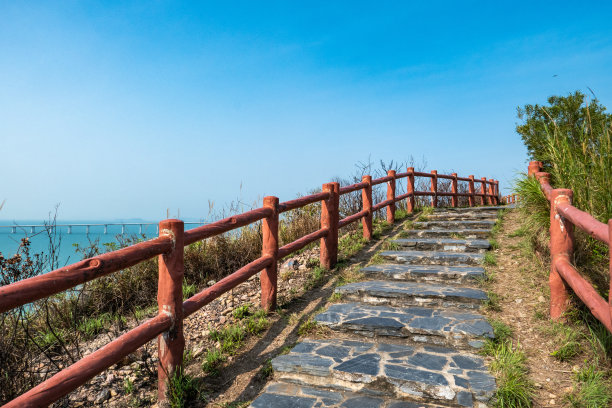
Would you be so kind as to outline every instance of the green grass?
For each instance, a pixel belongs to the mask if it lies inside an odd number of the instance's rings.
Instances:
[[[196,383],[194,378],[184,373],[182,368],[176,370],[174,374],[170,379],[168,383],[168,398],[171,408],[183,408],[189,400],[195,398],[198,394]]]
[[[385,240],[382,245],[382,249],[385,250],[395,251],[400,249],[400,246],[395,242],[387,240]]]
[[[184,280],[182,286],[183,295],[183,299],[185,299],[189,298],[197,293],[197,288],[195,284],[187,284]]]
[[[497,265],[497,260],[495,254],[491,252],[486,252],[484,256],[483,263],[486,265],[493,266]]]
[[[328,301],[331,303],[337,303],[341,301],[343,296],[342,295],[341,293],[335,292],[329,297]]]
[[[300,325],[298,329],[298,335],[302,336],[315,332],[317,329],[318,324],[317,323],[314,319],[310,318],[309,319]]]
[[[526,364],[526,358],[519,345],[515,345],[510,341],[504,341],[497,344],[491,351],[491,355],[493,359],[490,365],[490,369],[497,379],[497,388],[494,398],[494,406],[501,408],[526,408],[532,406],[532,400],[534,393],[534,387],[528,376],[528,370]]]
[[[379,253],[376,253],[370,260],[368,263],[370,265],[381,264],[385,262],[385,260],[383,256]]]
[[[494,311],[501,311],[500,296],[496,293],[492,291],[488,291],[490,292],[487,292],[487,299],[484,303],[484,306],[488,309]]]
[[[132,381],[128,378],[125,378],[124,381],[124,385],[123,389],[125,394],[128,395],[132,394],[134,391],[134,385]]]
[[[565,397],[572,407],[579,408],[591,408],[608,407],[612,405],[612,385],[606,373],[597,369],[594,365],[589,365],[580,369],[576,374],[574,391]]]
[[[218,374],[218,369],[222,363],[227,359],[221,350],[217,348],[213,348],[208,350],[204,356],[204,359],[202,365],[202,369],[206,372],[212,374]]]
[[[326,274],[328,271],[324,268],[320,267],[316,267],[309,271],[309,276],[305,286],[306,289],[309,290],[319,286],[324,282]]]
[[[232,313],[234,317],[238,320],[241,320],[247,317],[251,314],[250,309],[251,305],[249,304],[245,304],[234,309]]]

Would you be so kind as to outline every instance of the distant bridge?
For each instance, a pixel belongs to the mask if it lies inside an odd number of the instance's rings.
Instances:
[[[104,227],[104,234],[108,234],[108,226],[121,226],[121,234],[125,234],[126,228],[128,226],[139,226],[139,234],[143,234],[143,227],[150,226],[156,226],[156,233],[159,234],[159,225],[156,223],[88,223],[90,224],[82,223],[79,224],[59,224],[51,225],[39,224],[17,225],[19,224],[11,225],[0,225],[0,228],[11,228],[11,233],[16,234],[18,230],[23,231],[29,230],[29,233],[35,234],[37,230],[39,231],[58,228],[65,227],[67,234],[72,234],[72,227],[85,227],[87,235],[90,231],[90,227]],[[208,222],[184,222],[185,225],[194,225],[199,226],[208,224]]]

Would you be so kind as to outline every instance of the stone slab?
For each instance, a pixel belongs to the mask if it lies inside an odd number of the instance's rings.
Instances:
[[[316,408],[314,407],[337,408],[447,408],[442,405],[390,399],[373,394],[340,391],[328,388],[320,387],[313,387],[295,384],[278,382],[275,382],[266,387],[264,393],[254,400],[250,406],[252,408]]]
[[[490,229],[471,229],[467,228],[457,229],[452,229],[432,228],[421,230],[417,229],[402,231],[400,235],[407,238],[413,238],[442,237],[460,239],[467,239],[484,238],[488,237],[490,233]]]
[[[485,269],[479,266],[460,266],[426,265],[393,264],[379,264],[367,266],[361,269],[361,272],[365,274],[368,278],[384,280],[398,280],[418,282],[449,283],[468,283],[485,276]]]
[[[400,247],[405,247],[417,250],[438,250],[458,252],[483,252],[490,248],[490,241],[483,239],[467,239],[445,238],[404,238],[390,241]]]
[[[503,206],[487,206],[465,207],[457,207],[459,208],[448,207],[438,208],[434,209],[434,213],[439,212],[496,212],[502,210],[512,208],[508,204]]]
[[[484,402],[489,401],[495,390],[495,380],[488,372],[484,360],[477,355],[442,347],[397,345],[382,343],[372,343],[344,340],[305,340],[306,347],[295,347],[289,354],[276,357],[271,361],[276,380],[314,387],[330,387],[337,390],[367,393],[387,398],[420,400],[424,402],[438,401],[449,404],[466,403],[468,394],[473,399]],[[303,361],[321,361],[314,370]],[[318,368],[323,366],[327,368],[324,372]]]
[[[437,212],[426,217],[431,220],[490,220],[495,221],[497,218],[497,212]]]
[[[353,332],[368,337],[374,337],[387,336],[405,338],[414,343],[425,343],[469,349],[473,349],[472,339],[493,338],[493,329],[484,316],[471,312],[460,312],[451,310],[416,307],[397,308],[385,306],[375,306],[357,303],[332,304],[325,312],[319,314],[315,317],[316,321],[333,329]]]
[[[334,292],[342,294],[345,301],[355,301],[373,304],[386,305],[398,307],[413,306],[436,306],[466,309],[477,309],[483,301],[488,298],[483,290],[466,287],[413,282],[373,280],[353,283],[337,287]]]
[[[455,252],[433,251],[383,251],[379,253],[383,258],[387,258],[399,263],[429,265],[481,265],[485,257],[482,253],[468,252]]]
[[[413,225],[415,228],[422,229],[440,228],[457,229],[491,229],[495,225],[495,221],[489,220],[474,220],[452,221],[443,221],[439,220],[437,221],[428,221],[414,222]]]

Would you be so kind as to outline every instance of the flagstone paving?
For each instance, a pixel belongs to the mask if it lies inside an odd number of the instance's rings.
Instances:
[[[493,333],[492,326],[477,310],[487,298],[486,293],[478,288],[477,280],[484,277],[483,252],[490,247],[487,237],[495,222],[497,211],[504,207],[477,207],[465,209],[446,209],[434,212],[429,221],[412,223],[414,230],[402,232],[401,238],[390,242],[401,250],[385,251],[380,253],[387,263],[362,267],[364,281],[351,283],[335,288],[341,303],[333,304],[314,317],[318,324],[326,326],[339,334],[330,339],[307,338],[293,347],[290,353],[273,358],[274,380],[252,404],[253,408],[303,408],[320,407],[385,408],[486,407],[496,389],[495,382],[478,350]]]

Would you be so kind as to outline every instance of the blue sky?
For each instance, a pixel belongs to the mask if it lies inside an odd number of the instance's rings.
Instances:
[[[526,169],[526,152],[515,130],[517,105],[544,102],[548,96],[592,88],[604,105],[612,105],[610,70],[612,63],[612,2],[539,2],[379,2],[184,2],[100,1],[22,2],[0,1],[0,148],[1,200],[6,200],[0,219],[40,219],[60,202],[60,219],[166,218],[166,207],[186,218],[206,217],[211,200],[218,208],[238,196],[248,204],[265,195],[276,195],[286,201],[335,177],[352,175],[357,161],[427,158],[428,168],[496,178],[507,188],[517,171]]]

